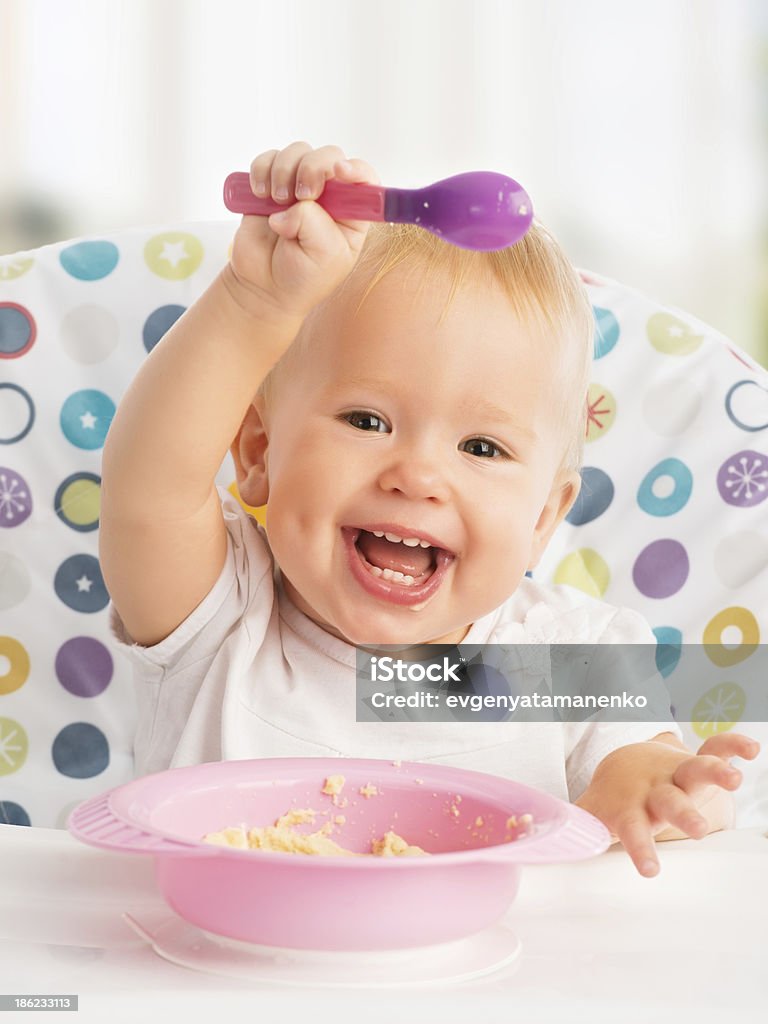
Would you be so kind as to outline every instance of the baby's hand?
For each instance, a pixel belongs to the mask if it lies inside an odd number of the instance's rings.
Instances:
[[[738,789],[742,780],[741,772],[731,766],[728,759],[737,756],[750,760],[757,756],[760,748],[757,742],[741,734],[722,733],[706,739],[695,755],[669,733],[669,742],[660,739],[627,745],[612,752],[598,765],[590,785],[575,803],[600,819],[623,845],[640,873],[649,877],[658,873],[659,865],[653,838],[701,838],[708,833],[732,825],[731,803],[724,792]]]
[[[266,217],[253,215],[244,217],[234,239],[230,264],[246,305],[265,313],[302,319],[337,287],[351,271],[361,251],[369,224],[361,221],[336,221],[315,201],[322,193],[327,179],[335,178],[349,183],[362,182],[381,184],[376,173],[365,161],[354,159],[344,166],[345,155],[339,147],[327,146],[314,150],[306,142],[295,142],[281,151],[271,150],[259,155],[250,166],[250,183],[253,191],[285,204],[286,211]]]

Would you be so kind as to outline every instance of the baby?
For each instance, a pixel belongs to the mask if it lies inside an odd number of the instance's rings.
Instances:
[[[732,823],[731,797],[742,777],[728,758],[756,756],[758,743],[732,732],[713,736],[695,753],[683,746],[678,728],[655,723],[355,722],[355,647],[384,644],[654,643],[650,627],[636,614],[527,577],[577,496],[593,332],[592,312],[582,284],[551,236],[535,223],[520,243],[495,253],[462,251],[416,227],[333,220],[316,201],[328,180],[380,183],[363,160],[345,161],[341,149],[298,143],[260,155],[251,165],[251,188],[286,205],[280,215],[242,218],[227,267],[157,344],[131,384],[112,423],[104,450],[100,542],[101,567],[113,602],[111,628],[136,668],[139,702],[136,760],[139,773],[206,761],[263,756],[358,756],[421,760],[496,772],[573,800],[602,819],[645,876],[659,871],[653,839],[699,837]],[[240,496],[251,507],[268,503],[266,531],[214,480],[228,447],[234,459]]]

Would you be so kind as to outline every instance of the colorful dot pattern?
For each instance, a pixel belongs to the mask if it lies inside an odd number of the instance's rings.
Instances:
[[[711,734],[745,724],[742,730],[767,743],[766,702],[728,679],[728,670],[752,656],[768,631],[768,373],[724,337],[685,313],[664,309],[636,291],[610,279],[583,273],[595,316],[593,381],[588,394],[588,419],[581,493],[533,575],[537,579],[572,585],[593,596],[638,610],[650,622],[657,640],[657,666],[669,686],[676,714],[688,744],[696,749]],[[688,646],[701,644],[719,679],[687,707],[675,702],[675,673]],[[737,797],[740,824],[764,824],[768,818],[768,771],[742,762],[746,782]],[[721,721],[712,721],[715,706]]]
[[[0,823],[64,828],[68,811],[83,799],[133,778],[132,744],[136,716],[131,669],[114,649],[107,625],[108,596],[98,561],[102,449],[117,403],[147,354],[225,264],[232,235],[232,222],[171,229],[128,231],[118,237],[62,243],[20,256],[0,256]],[[228,456],[217,481],[227,488],[235,473]]]
[[[66,242],[18,256],[0,256],[0,823],[64,828],[67,811],[81,800],[132,778],[135,705],[129,666],[113,650],[107,626],[108,596],[97,560],[102,448],[116,406],[146,356],[227,260],[233,227],[230,221],[121,232],[119,236]],[[595,313],[595,367],[588,398],[588,429],[582,492],[533,576],[565,583],[610,602],[637,608],[653,626],[657,641],[657,665],[673,687],[675,671],[688,643],[704,643],[725,674],[734,658],[747,659],[765,634],[768,581],[768,375],[728,341],[688,315],[663,308],[615,281],[584,274]],[[711,733],[706,712],[715,696],[707,690],[698,697],[699,707],[676,709],[692,746]],[[734,723],[750,720],[749,697],[727,678],[716,694]],[[755,776],[749,789],[747,765],[742,796],[768,810],[768,775]],[[236,493],[233,467],[227,455],[216,481]]]

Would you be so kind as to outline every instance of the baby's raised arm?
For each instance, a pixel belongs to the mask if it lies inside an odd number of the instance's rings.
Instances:
[[[226,553],[226,533],[215,481],[216,473],[261,382],[291,344],[307,314],[345,279],[358,259],[368,227],[366,222],[334,221],[316,201],[328,179],[379,183],[373,168],[358,159],[344,166],[344,152],[332,145],[314,150],[302,141],[261,155],[251,165],[251,186],[286,204],[286,212],[269,217],[244,216],[234,239],[231,260],[199,300],[187,310],[150,353],[123,398],[108,433],[103,454],[99,559],[107,588],[126,629],[135,642],[148,647],[167,637],[205,597],[222,570]],[[311,188],[308,197],[295,201],[303,184]]]

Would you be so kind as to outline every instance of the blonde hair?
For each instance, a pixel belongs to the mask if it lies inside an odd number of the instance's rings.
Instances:
[[[450,291],[439,322],[443,322],[454,296],[463,286],[500,284],[509,301],[512,311],[520,322],[532,325],[543,340],[554,339],[550,352],[553,365],[571,367],[568,396],[559,411],[569,438],[562,465],[566,469],[578,469],[581,463],[587,420],[587,393],[592,358],[594,323],[592,308],[582,281],[554,238],[541,223],[534,220],[526,234],[514,245],[495,251],[476,251],[459,248],[414,225],[408,224],[374,223],[370,225],[361,253],[352,272],[333,295],[338,294],[361,275],[371,275],[357,306],[357,312],[378,282],[395,267],[408,262],[423,271],[419,292],[430,285],[436,276],[448,276]],[[258,393],[269,403],[276,373],[285,369],[285,355],[261,385]],[[302,331],[286,355],[292,357],[300,353],[302,338],[307,332]],[[564,348],[571,358],[563,359]]]

